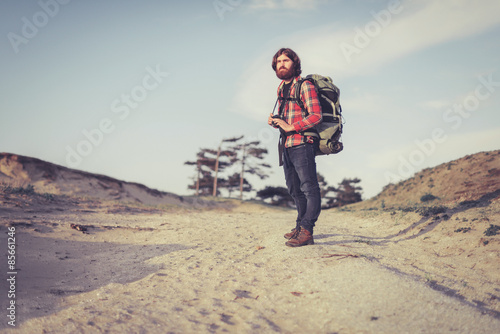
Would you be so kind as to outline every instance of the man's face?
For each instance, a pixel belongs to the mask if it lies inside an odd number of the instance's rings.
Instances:
[[[282,54],[277,58],[276,67],[276,74],[279,79],[285,80],[289,80],[294,77],[293,76],[293,61],[284,54]]]

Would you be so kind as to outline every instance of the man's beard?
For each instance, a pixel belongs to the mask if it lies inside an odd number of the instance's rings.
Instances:
[[[279,79],[284,80],[288,80],[292,78],[293,78],[293,67],[289,68],[291,69],[282,68],[276,71],[276,74]]]

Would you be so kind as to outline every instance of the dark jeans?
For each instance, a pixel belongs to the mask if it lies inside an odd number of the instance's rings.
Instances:
[[[315,148],[313,144],[304,144],[290,148],[285,148],[283,155],[283,165],[286,182],[289,192],[295,202],[298,214],[297,219],[297,227],[301,226],[309,231],[313,234],[313,229],[321,211],[321,199],[320,190],[317,178],[315,158]]]

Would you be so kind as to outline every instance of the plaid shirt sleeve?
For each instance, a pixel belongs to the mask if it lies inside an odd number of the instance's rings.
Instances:
[[[283,117],[286,122],[293,125],[297,133],[288,136],[285,143],[285,147],[293,147],[310,141],[312,139],[308,136],[304,136],[300,133],[320,123],[322,119],[321,107],[316,89],[312,83],[308,81],[304,81],[301,86],[300,97],[307,112],[305,115],[297,102],[287,101],[283,113]],[[290,91],[290,96],[295,96],[296,84],[300,77],[294,78],[294,83]],[[280,88],[278,94],[281,90]]]

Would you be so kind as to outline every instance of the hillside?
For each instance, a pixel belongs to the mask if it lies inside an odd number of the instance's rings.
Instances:
[[[68,168],[38,159],[9,153],[0,153],[0,182],[15,187],[25,187],[33,184],[35,192],[43,194],[64,195],[75,197],[87,197],[99,199],[112,200],[150,205],[194,205],[193,199],[183,197],[170,193],[149,188],[141,184],[123,181],[111,177]],[[204,202],[197,200],[197,204]]]
[[[420,171],[410,178],[395,184],[389,184],[376,196],[356,205],[358,207],[399,207],[412,204],[421,203],[424,195],[428,199],[432,199],[448,205],[461,202],[478,200],[484,196],[498,197],[497,193],[500,189],[500,150],[488,152],[483,152],[471,155],[430,168]],[[34,190],[38,193],[84,197],[140,203],[150,205],[166,204],[179,205],[193,205],[193,199],[149,188],[141,184],[123,181],[111,177],[68,168],[38,159],[9,153],[0,153],[0,183],[8,184],[17,187],[24,187],[30,184],[34,186]],[[196,200],[198,204],[204,201]]]
[[[428,199],[434,198],[444,204],[450,205],[466,201],[474,201],[493,196],[493,198],[500,196],[500,150],[488,152],[483,152],[471,155],[430,168],[425,169],[417,173],[413,177],[395,184],[390,184],[384,187],[383,191],[376,196],[364,202],[362,205],[376,207],[384,206],[389,207],[396,207],[423,202],[421,198]]]

